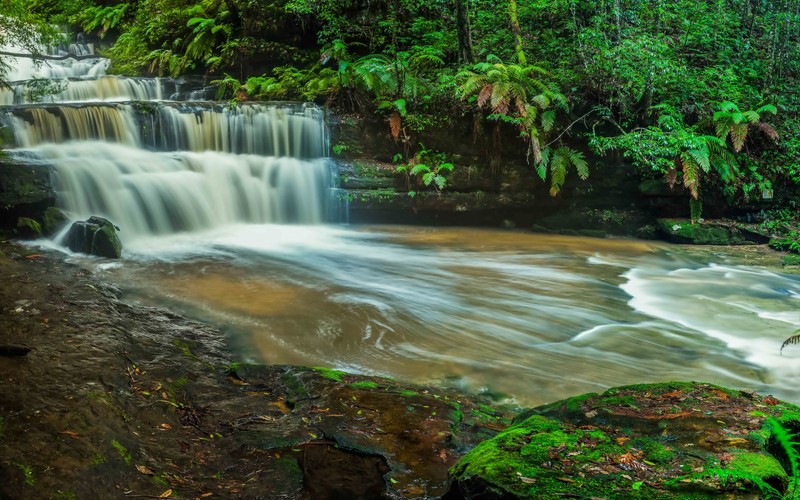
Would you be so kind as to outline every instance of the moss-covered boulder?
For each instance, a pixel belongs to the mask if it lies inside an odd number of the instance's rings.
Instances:
[[[42,234],[46,236],[50,236],[54,234],[64,227],[67,224],[68,220],[67,216],[59,209],[55,207],[49,207],[43,212],[42,219]]]
[[[800,427],[800,408],[773,398],[699,383],[669,383],[620,387],[601,394],[588,394],[540,407],[518,417],[515,424],[491,439],[480,444],[452,468],[449,498],[553,498],[566,496],[580,498],[701,498],[710,496],[740,494],[755,496],[785,493],[790,481],[787,471],[791,471],[776,431],[776,425],[792,432]]]
[[[118,228],[108,220],[100,217],[93,216],[85,221],[80,221],[73,223],[66,236],[66,245],[71,251],[111,258],[119,258],[121,255],[122,245],[117,235]]]
[[[16,231],[19,236],[26,238],[33,238],[40,237],[42,233],[42,228],[39,222],[31,218],[25,217],[19,217],[17,221]]]
[[[709,245],[742,245],[766,243],[769,239],[755,231],[743,225],[730,221],[706,221],[693,223],[687,219],[657,219],[657,230],[667,240],[675,243]]]

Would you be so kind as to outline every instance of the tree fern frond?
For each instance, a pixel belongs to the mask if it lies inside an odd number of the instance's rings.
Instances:
[[[540,123],[544,132],[550,132],[555,124],[555,119],[556,115],[554,110],[549,110],[542,113],[540,119]]]
[[[710,468],[703,476],[716,476],[720,483],[724,485],[741,481],[746,481],[756,486],[768,498],[783,498],[780,492],[766,482],[760,477],[742,470],[738,470],[717,468]]]
[[[720,103],[718,108],[721,112],[728,113],[740,113],[739,107],[734,103],[729,101],[725,101]]]
[[[731,127],[730,132],[731,141],[733,146],[734,151],[739,152],[742,150],[747,135],[748,129],[747,123],[739,123]]]
[[[588,164],[582,152],[569,148],[564,147],[568,150],[566,154],[568,155],[569,161],[575,168],[579,178],[582,180],[586,180],[589,176],[589,171]]]
[[[758,130],[765,135],[775,143],[779,142],[779,135],[773,127],[766,123],[760,122],[761,123],[754,124],[753,127]]]
[[[787,346],[789,345],[800,344],[800,334],[798,334],[790,337],[783,342],[780,348],[780,352],[782,355],[782,350]]]
[[[544,110],[550,106],[551,102],[550,98],[546,94],[542,93],[538,94],[531,98],[531,101],[536,104],[539,108]]]
[[[506,81],[493,84],[490,102],[491,107],[494,113],[503,114],[507,114],[510,103],[509,89],[509,85]]]
[[[761,120],[760,119],[760,115],[755,111],[749,110],[742,113],[743,117],[747,120],[746,121],[752,124],[756,123]]]
[[[767,104],[757,109],[756,112],[760,114],[769,113],[773,115],[777,115],[777,109],[774,105],[770,104]]]
[[[687,150],[686,154],[690,155],[695,162],[704,172],[708,172],[710,168],[710,155],[707,147],[704,145],[696,149]]]
[[[550,162],[551,184],[550,191],[550,196],[556,196],[559,192],[561,187],[565,181],[569,159],[568,155],[566,151],[566,147],[562,146],[555,150],[552,158]]]
[[[693,157],[685,152],[680,155],[683,173],[683,183],[686,188],[690,190],[692,197],[696,199],[699,198],[698,183],[699,185],[698,166]]]
[[[491,84],[485,84],[481,89],[478,95],[476,104],[479,108],[483,108],[489,101],[492,95],[493,88]]]
[[[796,440],[797,436],[792,433],[775,418],[769,417],[768,422],[772,435],[786,454],[790,467],[790,476],[796,478],[800,472],[800,451],[797,450],[800,446],[800,442]]]

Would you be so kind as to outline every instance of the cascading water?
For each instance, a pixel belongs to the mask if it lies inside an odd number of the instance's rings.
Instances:
[[[237,223],[296,223],[317,224],[335,219],[337,208],[332,167],[326,158],[327,140],[323,111],[314,105],[245,104],[237,107],[219,103],[162,101],[166,86],[162,79],[132,79],[104,76],[107,60],[95,57],[90,46],[80,45],[35,67],[28,56],[21,56],[14,75],[38,78],[66,78],[60,91],[43,99],[55,103],[24,104],[25,82],[20,82],[2,99],[13,104],[0,109],[0,122],[11,130],[10,154],[32,163],[51,165],[55,171],[58,204],[72,217],[78,220],[93,215],[105,216],[121,227],[124,242],[153,235],[205,230]]]

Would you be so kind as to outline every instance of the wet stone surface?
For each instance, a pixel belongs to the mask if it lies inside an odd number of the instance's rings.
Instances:
[[[509,416],[475,402],[475,398],[444,390],[405,386],[387,379],[355,376],[327,369],[237,364],[228,354],[224,336],[216,330],[163,310],[125,304],[118,289],[98,282],[80,268],[64,263],[57,254],[41,254],[4,242],[0,246],[0,345],[30,348],[28,354],[0,355],[0,498],[119,498],[140,496],[254,498],[359,498],[438,497],[446,492],[448,469],[481,440],[492,436],[510,423]]]

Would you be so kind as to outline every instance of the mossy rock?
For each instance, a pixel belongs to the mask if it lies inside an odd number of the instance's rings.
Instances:
[[[24,217],[19,217],[17,220],[17,234],[24,238],[34,238],[42,236],[42,229],[41,224],[32,218]]]
[[[42,232],[46,237],[54,234],[66,225],[68,218],[61,210],[55,207],[48,207],[42,215]]]
[[[106,219],[99,217],[91,217],[85,221],[81,221],[73,223],[68,232],[66,238],[66,246],[72,251],[111,258],[121,258],[122,245],[118,237],[116,231],[119,229]]]
[[[657,230],[669,241],[676,243],[706,245],[739,245],[754,244],[748,233],[743,232],[740,228],[733,224],[725,225],[708,221],[693,223],[687,219],[657,219]]]
[[[451,486],[446,498],[554,498],[563,496],[586,498],[701,498],[725,495],[765,496],[773,489],[783,495],[791,481],[776,451],[769,417],[775,419],[792,432],[797,427],[798,407],[773,398],[695,382],[675,382],[628,386],[611,389],[602,394],[586,394],[533,409],[519,416],[513,425],[493,438],[481,443],[451,469]]]

